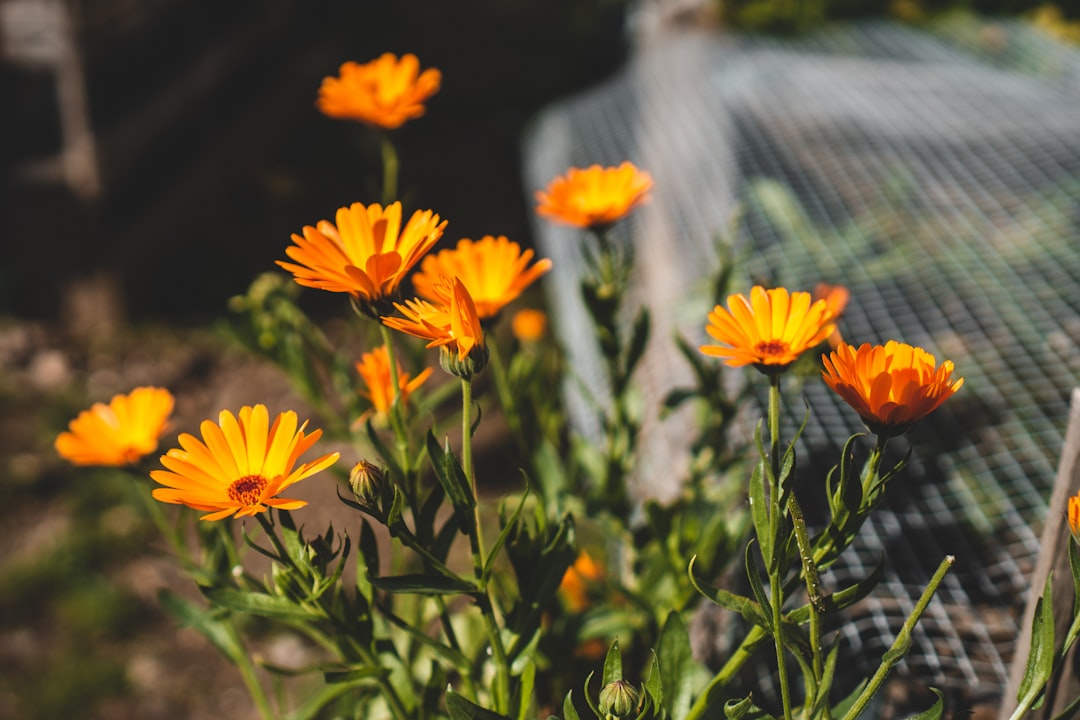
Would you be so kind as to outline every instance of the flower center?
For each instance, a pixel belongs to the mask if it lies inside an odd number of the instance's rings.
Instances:
[[[781,340],[770,340],[757,343],[755,347],[755,353],[764,358],[785,356],[788,352],[788,344]]]
[[[256,475],[249,475],[241,478],[233,482],[229,487],[227,492],[230,499],[242,505],[248,506],[258,504],[260,500],[262,493],[267,484],[267,480],[260,476]]]

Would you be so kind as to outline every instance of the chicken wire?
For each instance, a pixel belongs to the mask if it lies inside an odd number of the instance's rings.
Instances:
[[[689,368],[670,340],[677,332],[695,344],[710,342],[703,329],[712,305],[708,277],[720,263],[716,238],[734,238],[737,291],[755,282],[809,290],[819,281],[844,284],[852,295],[840,327],[849,343],[901,340],[951,359],[966,382],[960,392],[898,443],[914,445],[910,463],[843,559],[827,576],[833,587],[870,572],[884,555],[887,570],[882,585],[842,626],[844,653],[860,672],[876,665],[942,557],[953,554],[957,561],[917,629],[911,651],[897,672],[911,680],[984,698],[999,697],[1005,683],[1062,445],[1070,393],[1080,382],[1080,53],[1019,22],[990,22],[968,17],[924,31],[885,21],[828,27],[804,37],[783,39],[696,31],[663,34],[637,46],[623,71],[603,85],[544,109],[524,137],[525,187],[537,190],[572,166],[634,162],[654,177],[653,200],[615,228],[636,252],[635,301],[651,307],[654,336],[635,381],[651,409],[674,387],[693,385]],[[581,380],[602,394],[602,366],[579,292],[581,232],[539,219],[535,226],[538,250],[555,262],[547,286],[560,337]],[[820,479],[849,435],[862,430],[856,415],[820,382],[786,385],[787,427],[794,428],[805,409],[796,394],[806,395],[813,414],[800,443],[800,472]],[[688,414],[645,418],[636,477],[640,492],[664,498],[678,489],[669,482],[685,475]],[[565,393],[578,432],[595,437],[600,430],[575,381]]]

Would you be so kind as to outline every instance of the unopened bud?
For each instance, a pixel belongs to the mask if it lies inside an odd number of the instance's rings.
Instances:
[[[378,466],[366,460],[361,460],[354,467],[350,473],[349,484],[357,501],[361,504],[367,506],[377,506],[382,493],[382,489],[385,481],[385,471]]]
[[[490,353],[485,343],[476,343],[464,359],[460,359],[456,348],[451,345],[445,345],[440,348],[440,365],[448,373],[464,379],[470,379],[487,365]]]
[[[620,720],[631,716],[638,708],[640,697],[639,691],[631,684],[623,680],[615,680],[604,686],[599,694],[599,707],[606,720]]]

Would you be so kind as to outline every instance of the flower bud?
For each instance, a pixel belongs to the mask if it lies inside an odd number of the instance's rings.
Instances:
[[[361,460],[354,467],[350,473],[349,484],[357,501],[364,506],[377,507],[385,481],[385,471],[378,466],[366,460]]]
[[[476,343],[464,359],[460,359],[456,348],[451,345],[445,345],[440,348],[440,366],[448,373],[463,379],[470,379],[487,365],[490,353],[485,343]]]
[[[623,680],[615,680],[604,686],[599,695],[599,709],[604,716],[605,720],[620,720],[631,716],[638,709],[640,698],[640,693],[633,685]]]

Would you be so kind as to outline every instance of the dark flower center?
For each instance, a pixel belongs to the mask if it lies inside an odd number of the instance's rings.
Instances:
[[[227,492],[230,499],[242,505],[248,506],[258,504],[261,498],[262,492],[268,483],[263,477],[256,475],[249,475],[241,478],[233,482],[229,487]]]
[[[760,341],[755,347],[755,352],[762,357],[769,357],[782,356],[788,354],[788,344],[781,340]]]

